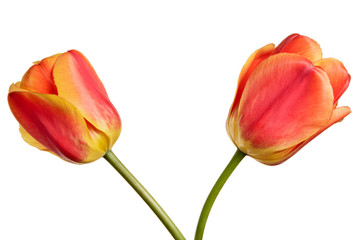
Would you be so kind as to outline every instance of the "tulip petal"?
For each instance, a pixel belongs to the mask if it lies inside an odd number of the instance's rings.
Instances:
[[[19,130],[21,134],[21,135],[25,142],[26,142],[30,145],[39,149],[40,150],[44,151],[48,151],[48,149],[35,139],[21,126],[20,126]]]
[[[308,59],[296,54],[278,54],[270,57],[263,61],[254,71],[250,77],[245,87],[239,106],[239,122],[238,120],[239,136],[233,140],[241,150],[249,154],[262,152],[263,153],[278,151],[291,147],[303,141],[314,134],[327,124],[333,112],[333,95],[331,86],[328,78],[325,72],[319,68],[315,67]]]
[[[297,34],[292,34],[285,39],[276,47],[275,52],[276,53],[293,53],[298,54],[308,59],[313,63],[321,59],[322,57],[322,52],[319,44],[311,38]]]
[[[335,109],[329,122],[320,130],[312,136],[301,143],[290,148],[277,152],[269,154],[261,155],[254,155],[253,157],[260,162],[267,165],[277,165],[285,161],[291,157],[307,144],[316,137],[331,126],[336,123],[342,121],[345,117],[351,113],[351,109],[348,107],[340,107]]]
[[[233,112],[235,108],[236,110],[238,106],[241,98],[242,93],[248,79],[253,71],[262,61],[268,57],[273,53],[275,48],[274,44],[269,44],[257,50],[252,54],[250,56],[247,60],[240,73],[238,80],[237,90],[235,96],[233,103],[230,109],[230,114],[234,113]]]
[[[315,65],[321,67],[327,74],[330,80],[331,85],[332,85],[334,97],[334,103],[336,103],[341,96],[345,91],[348,88],[350,81],[351,78],[343,64],[339,60],[332,58],[325,58],[327,59],[322,59],[319,61],[315,63]]]
[[[84,118],[95,127],[106,134],[109,139],[110,145],[109,143],[110,149],[117,139],[120,133],[120,118],[115,108],[110,101],[103,85],[90,63],[79,51],[71,50],[61,55],[58,59],[53,70],[54,80],[58,90],[58,95],[71,103],[80,111]]]
[[[55,63],[57,59],[60,54],[57,54],[44,59],[39,62],[35,62],[35,63],[24,75],[21,81],[20,87],[33,92],[49,94],[57,94],[57,89],[53,80],[52,71]]]
[[[21,88],[20,86],[21,82],[18,82],[11,84],[9,88],[9,93],[15,91],[28,91],[26,90]]]
[[[105,154],[106,149],[101,149],[98,144],[93,142],[90,136],[86,123],[81,114],[74,106],[65,100],[55,95],[51,95],[41,94],[24,91],[14,91],[9,93],[8,100],[11,111],[22,127],[37,141],[43,145],[46,149],[67,161],[79,163],[91,162],[101,157]]]

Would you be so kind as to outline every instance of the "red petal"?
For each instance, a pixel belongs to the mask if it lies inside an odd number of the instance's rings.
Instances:
[[[336,109],[335,109],[331,118],[329,122],[320,130],[315,134],[301,143],[288,149],[266,155],[258,156],[253,156],[258,161],[267,165],[277,165],[285,161],[291,157],[312,140],[324,131],[334,124],[341,121],[348,115],[351,113],[351,109],[348,107],[340,107]]]
[[[244,88],[248,79],[255,68],[265,59],[270,56],[273,52],[275,47],[274,44],[269,44],[257,50],[248,58],[239,75],[237,88],[234,100],[232,106],[231,106],[229,114],[232,114],[238,107],[242,94]]]
[[[35,139],[20,125],[19,132],[20,130],[21,135],[25,142],[26,142],[30,145],[39,149],[40,150],[44,151],[48,151],[49,150],[45,147]]]
[[[51,152],[68,161],[73,162],[88,162],[93,161],[101,157],[105,154],[106,149],[100,149],[98,143],[94,143],[90,137],[88,129],[85,121],[78,110],[72,105],[56,95],[46,95],[22,91],[9,92],[8,98],[9,106],[15,117],[23,128],[38,142]]]
[[[110,148],[116,141],[120,133],[121,124],[119,116],[115,108],[110,101],[103,85],[90,63],[79,51],[71,50],[61,55],[56,62],[53,72],[55,83],[57,87],[59,96],[62,97],[74,105],[86,119],[89,122],[95,127],[103,132],[108,136]]]
[[[322,52],[320,46],[317,42],[310,38],[297,34],[292,34],[285,39],[277,46],[275,50],[275,54],[278,53],[293,53],[298,54],[308,59],[313,63],[321,59],[322,57]]]
[[[321,67],[327,74],[330,80],[333,89],[334,99],[334,103],[336,103],[341,96],[345,91],[348,88],[350,81],[351,78],[343,64],[339,60],[332,58],[325,58],[327,59],[322,59],[319,61],[315,63],[315,65]]]
[[[308,138],[325,126],[331,117],[333,110],[333,98],[332,89],[328,78],[325,72],[315,66],[305,58],[295,54],[278,54],[270,57],[263,61],[254,71],[248,81],[243,93],[239,108],[239,123],[238,121],[240,136],[235,141],[238,147],[250,155],[269,152],[273,152],[288,148],[297,144]]]

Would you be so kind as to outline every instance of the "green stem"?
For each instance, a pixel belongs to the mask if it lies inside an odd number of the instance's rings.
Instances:
[[[246,155],[246,154],[242,152],[238,149],[231,160],[222,173],[213,187],[206,200],[199,218],[197,227],[195,235],[195,240],[202,240],[206,223],[212,207],[219,193],[229,177],[237,166]]]
[[[131,186],[140,196],[152,210],[168,230],[175,240],[186,240],[182,234],[166,213],[150,194],[141,184],[130,172],[121,162],[110,149],[104,156],[104,157],[119,173]]]

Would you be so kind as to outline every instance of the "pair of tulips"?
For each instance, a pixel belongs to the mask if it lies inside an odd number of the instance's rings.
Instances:
[[[315,41],[305,36],[292,34],[276,47],[272,43],[257,50],[249,57],[240,74],[236,94],[227,119],[227,132],[234,143],[240,150],[261,162],[270,165],[279,164],[290,157],[311,140],[328,127],[341,120],[350,113],[350,107],[336,107],[339,99],[349,85],[350,76],[341,62],[332,58],[323,59],[320,47]],[[111,102],[101,81],[87,59],[78,51],[72,50],[65,53],[54,55],[37,62],[26,72],[21,81],[10,86],[8,101],[12,112],[20,124],[20,132],[27,143],[40,149],[51,152],[65,160],[78,163],[89,163],[101,157],[112,148],[120,133],[121,125],[119,114]]]
[[[291,34],[277,46],[270,44],[259,49],[250,56],[241,71],[234,100],[227,119],[226,126],[228,134],[239,151],[267,165],[275,165],[284,162],[323,131],[335,123],[340,121],[351,112],[350,107],[337,107],[338,101],[349,85],[350,76],[342,63],[334,58],[322,58],[322,52],[319,44],[310,38],[297,34]],[[24,140],[31,145],[54,154],[67,161],[75,163],[88,163],[103,157],[112,147],[118,138],[121,130],[121,122],[118,112],[112,104],[101,81],[87,59],[78,51],[72,50],[61,54],[54,55],[37,62],[26,72],[21,81],[11,85],[8,96],[8,103],[13,114],[20,124],[20,131]]]

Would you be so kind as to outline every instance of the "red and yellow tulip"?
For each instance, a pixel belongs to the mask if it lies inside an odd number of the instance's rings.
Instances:
[[[103,156],[114,144],[118,138],[121,130],[121,121],[117,111],[110,101],[103,85],[89,61],[79,51],[72,50],[67,52],[51,56],[35,63],[24,75],[21,81],[11,85],[9,90],[8,101],[11,111],[20,124],[20,131],[24,140],[31,145],[39,149],[48,151],[67,161],[75,163],[86,163],[94,161]]]
[[[297,34],[292,34],[280,43],[276,48],[274,44],[266,45],[253,53],[242,68],[238,81],[237,91],[227,119],[227,131],[234,144],[243,152],[251,156],[260,162],[269,165],[276,165],[285,161],[323,131],[335,123],[340,121],[351,112],[349,107],[337,107],[338,100],[348,87],[350,80],[350,76],[342,63],[334,58],[322,58],[322,52],[318,43],[308,37]]]

